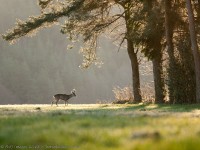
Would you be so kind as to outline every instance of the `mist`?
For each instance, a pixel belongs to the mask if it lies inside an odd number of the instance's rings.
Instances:
[[[118,47],[114,45],[110,39],[102,38],[100,42],[97,54],[103,62],[103,65],[100,67],[93,65],[86,69],[82,69],[79,67],[82,62],[82,56],[79,52],[81,45],[77,44],[72,50],[66,50],[69,43],[65,35],[60,33],[60,27],[56,25],[47,29],[42,29],[36,36],[30,37],[23,37],[16,43],[12,45],[0,38],[0,94],[1,104],[25,104],[30,103],[34,104],[39,103],[43,104],[50,103],[54,94],[63,93],[70,94],[72,89],[76,89],[77,96],[69,101],[69,103],[95,103],[99,101],[114,101],[114,95],[112,91],[114,87],[118,86],[122,87],[132,85],[131,72],[131,66],[126,49],[121,49],[118,53]],[[24,20],[29,16],[41,14],[37,5],[37,1],[17,0],[8,1],[6,0],[0,0],[1,3],[0,8],[0,17],[1,21],[0,30],[1,35],[14,26],[16,19]],[[142,75],[141,80],[142,84],[148,82],[152,81],[152,75]]]

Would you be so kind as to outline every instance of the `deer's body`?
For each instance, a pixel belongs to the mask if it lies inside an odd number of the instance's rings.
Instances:
[[[53,98],[52,104],[53,106],[54,101],[58,107],[58,103],[60,99],[61,100],[65,101],[65,107],[67,102],[67,106],[68,104],[68,100],[73,97],[76,96],[75,91],[76,90],[73,90],[70,95],[64,94],[57,94],[53,96],[54,100]]]

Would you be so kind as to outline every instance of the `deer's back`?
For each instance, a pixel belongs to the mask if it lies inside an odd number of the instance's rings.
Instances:
[[[69,98],[69,96],[65,94],[58,94],[54,95],[54,98],[58,100],[68,100]]]

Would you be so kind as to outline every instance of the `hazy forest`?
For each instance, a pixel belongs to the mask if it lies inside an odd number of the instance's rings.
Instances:
[[[134,103],[139,103],[146,99],[142,93],[141,84],[151,85],[155,94],[153,103],[195,103],[200,101],[200,56],[198,46],[199,40],[200,2],[197,0],[192,1],[142,0],[130,1],[132,0],[109,0],[96,2],[84,0],[72,0],[68,1],[62,0],[40,0],[36,3],[32,1],[24,2],[15,0],[14,2],[4,2],[1,9],[1,15],[3,22],[1,29],[3,39],[15,45],[11,46],[1,39],[1,68],[0,80],[2,92],[1,96],[6,99],[16,103],[46,103],[53,93],[69,91],[74,88],[78,90],[79,97],[75,103],[95,103],[94,99],[105,100],[114,99],[112,91],[113,87],[118,86],[128,86],[132,87],[133,97],[131,101]],[[44,31],[43,28],[53,27]],[[21,38],[25,36],[33,37],[31,38]],[[146,59],[150,63],[143,63]],[[144,64],[141,72],[142,67],[140,64]],[[16,21],[15,25],[11,24]],[[9,8],[10,11],[5,11]]]

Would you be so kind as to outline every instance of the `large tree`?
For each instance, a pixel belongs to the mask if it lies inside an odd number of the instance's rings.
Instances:
[[[163,16],[161,10],[161,4],[156,0],[144,0],[143,3],[143,9],[141,12],[142,16],[143,14],[143,19],[142,19],[144,23],[143,26],[144,26],[143,33],[141,37],[141,39],[143,47],[142,51],[148,58],[152,60],[153,66],[154,85],[155,87],[155,103],[164,103],[165,93],[164,79],[163,70],[162,60],[163,56],[163,49],[162,42],[164,29],[163,28],[164,21]]]
[[[200,102],[200,53],[198,47],[197,41],[197,37],[195,29],[195,24],[193,11],[192,7],[191,0],[186,0],[186,6],[188,13],[189,26],[190,36],[191,41],[192,49],[195,65],[196,84],[196,99],[199,104]]]
[[[164,0],[165,16],[165,29],[166,37],[167,47],[167,51],[169,58],[169,67],[168,71],[169,83],[168,82],[169,90],[169,97],[171,104],[174,100],[174,96],[173,92],[175,87],[175,76],[174,78],[175,73],[174,72],[176,64],[175,63],[174,49],[173,40],[173,30],[174,24],[172,12],[172,1],[170,0]]]
[[[59,22],[62,24],[62,28],[61,32],[68,35],[71,40],[83,39],[83,47],[81,50],[84,58],[83,63],[83,67],[88,67],[91,63],[96,61],[96,50],[98,41],[98,37],[109,30],[117,30],[117,28],[121,26],[119,22],[120,18],[125,25],[126,30],[125,33],[118,33],[118,35],[121,39],[122,44],[126,38],[127,44],[127,48],[132,68],[132,72],[134,100],[135,103],[141,102],[140,82],[139,75],[139,66],[137,56],[137,52],[134,48],[134,42],[132,39],[133,29],[132,27],[134,22],[132,20],[134,7],[136,2],[129,1],[109,0],[102,1],[98,2],[89,0],[77,0],[65,1],[43,0],[39,0],[39,4],[41,8],[41,14],[38,16],[29,17],[27,21],[18,20],[16,26],[12,29],[7,32],[3,37],[7,41],[13,42],[17,39],[23,36],[33,34],[43,27],[48,27],[55,23]],[[120,6],[123,10],[118,13],[113,12],[113,9],[116,9],[116,6]],[[63,17],[67,18],[64,24],[61,22],[64,20],[57,20]]]
[[[168,88],[169,97],[169,101],[171,104],[178,103],[193,103],[196,101],[195,94],[195,88],[194,65],[190,47],[191,43],[188,39],[189,39],[188,23],[187,22],[185,16],[187,16],[185,9],[185,5],[184,1],[164,0],[163,1],[164,6],[165,26],[165,37],[167,52],[168,59],[167,62],[168,62],[167,69],[167,77],[166,81]]]
[[[133,38],[133,34],[137,34],[134,31],[133,26],[134,28],[134,23],[135,23],[133,18],[134,18],[133,12],[134,6],[134,4],[129,2],[123,2],[117,1],[124,9],[125,15],[125,19],[126,33],[127,47],[128,54],[131,61],[132,69],[133,84],[134,100],[137,102],[141,102],[142,98],[141,97],[140,85],[139,70],[139,65],[137,55],[138,51],[134,47],[135,44]]]

